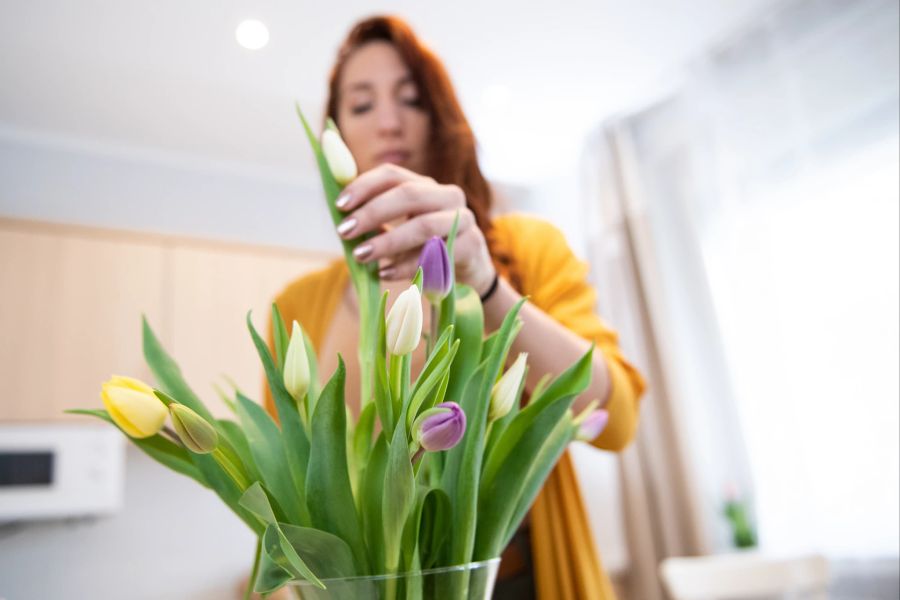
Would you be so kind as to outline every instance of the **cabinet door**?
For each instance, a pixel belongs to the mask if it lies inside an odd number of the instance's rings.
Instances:
[[[0,420],[53,420],[67,418],[61,413],[65,408],[100,406],[100,383],[115,373],[150,379],[150,374],[143,361],[141,347],[141,313],[152,319],[162,315],[163,249],[157,244],[135,242],[109,236],[72,233],[0,222]]]
[[[228,412],[215,393],[213,383],[229,390],[224,377],[230,377],[248,397],[260,402],[264,374],[246,324],[247,312],[252,310],[253,323],[265,339],[271,304],[277,293],[296,277],[327,264],[323,256],[292,254],[251,247],[209,247],[198,245],[180,245],[172,250],[171,261],[172,277],[168,288],[171,294],[171,321],[168,325],[172,335],[171,351],[192,387],[217,416],[225,416]]]

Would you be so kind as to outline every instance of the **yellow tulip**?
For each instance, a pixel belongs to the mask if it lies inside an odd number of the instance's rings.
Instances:
[[[160,399],[155,396],[151,387],[140,381],[129,377],[121,376],[114,376],[102,385],[101,398],[111,418],[126,434],[134,438],[144,438],[156,435],[163,427],[169,411]]]

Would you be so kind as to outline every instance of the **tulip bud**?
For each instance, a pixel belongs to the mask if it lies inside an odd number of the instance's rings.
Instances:
[[[321,148],[327,163],[332,174],[337,182],[342,185],[346,185],[357,176],[357,166],[353,157],[340,135],[336,130],[328,128],[322,133],[321,140]]]
[[[175,430],[183,444],[191,451],[198,454],[206,454],[212,452],[218,444],[218,435],[214,427],[194,411],[182,404],[170,403],[169,408]]]
[[[420,292],[416,285],[411,285],[408,289],[401,293],[393,305],[387,317],[386,324],[386,342],[388,351],[394,356],[403,356],[413,351],[418,345],[421,336],[423,321],[423,316]]]
[[[521,383],[525,373],[527,353],[520,353],[513,364],[501,377],[493,387],[489,412],[489,422],[499,419],[508,414],[516,400]]]
[[[297,321],[293,321],[291,336],[284,360],[283,382],[286,388],[296,402],[301,402],[308,390],[310,382],[310,370],[303,332]]]
[[[151,387],[140,381],[129,377],[119,376],[114,376],[102,385],[101,398],[109,415],[116,424],[129,436],[135,438],[145,438],[155,435],[163,428],[167,414],[167,408],[160,399],[156,397]]]
[[[456,402],[444,402],[433,408],[425,411],[416,419],[412,431],[413,439],[426,451],[439,451],[451,449],[461,440],[465,432],[466,424],[465,414]]]
[[[442,238],[435,236],[426,242],[421,253],[418,264],[423,270],[423,293],[432,305],[437,304],[446,297],[452,288],[454,275],[450,263],[446,246]]]
[[[603,409],[597,409],[586,416],[580,423],[575,438],[580,441],[590,442],[597,438],[607,425],[609,418],[609,412]]]

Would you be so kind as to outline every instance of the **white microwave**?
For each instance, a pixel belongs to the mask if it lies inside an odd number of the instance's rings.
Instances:
[[[0,522],[19,520],[71,517],[114,513],[121,507],[123,498],[125,441],[121,433],[109,425],[78,424],[10,423],[0,423]]]

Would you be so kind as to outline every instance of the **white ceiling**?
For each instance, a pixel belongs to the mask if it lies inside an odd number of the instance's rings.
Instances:
[[[641,103],[673,79],[679,66],[774,0],[648,0],[643,2],[568,0],[527,6],[523,1],[391,2],[320,2],[188,0],[31,0],[0,5],[0,127],[17,135],[31,132],[146,152],[247,165],[287,177],[306,177],[312,165],[292,108],[295,98],[315,117],[319,114],[328,69],[341,37],[356,19],[381,11],[404,15],[446,62],[481,143],[484,164],[490,176],[511,183],[528,183],[554,175],[576,156],[584,133],[608,114]],[[268,25],[272,41],[261,51],[247,51],[235,43],[234,27],[245,18],[258,18]]]

